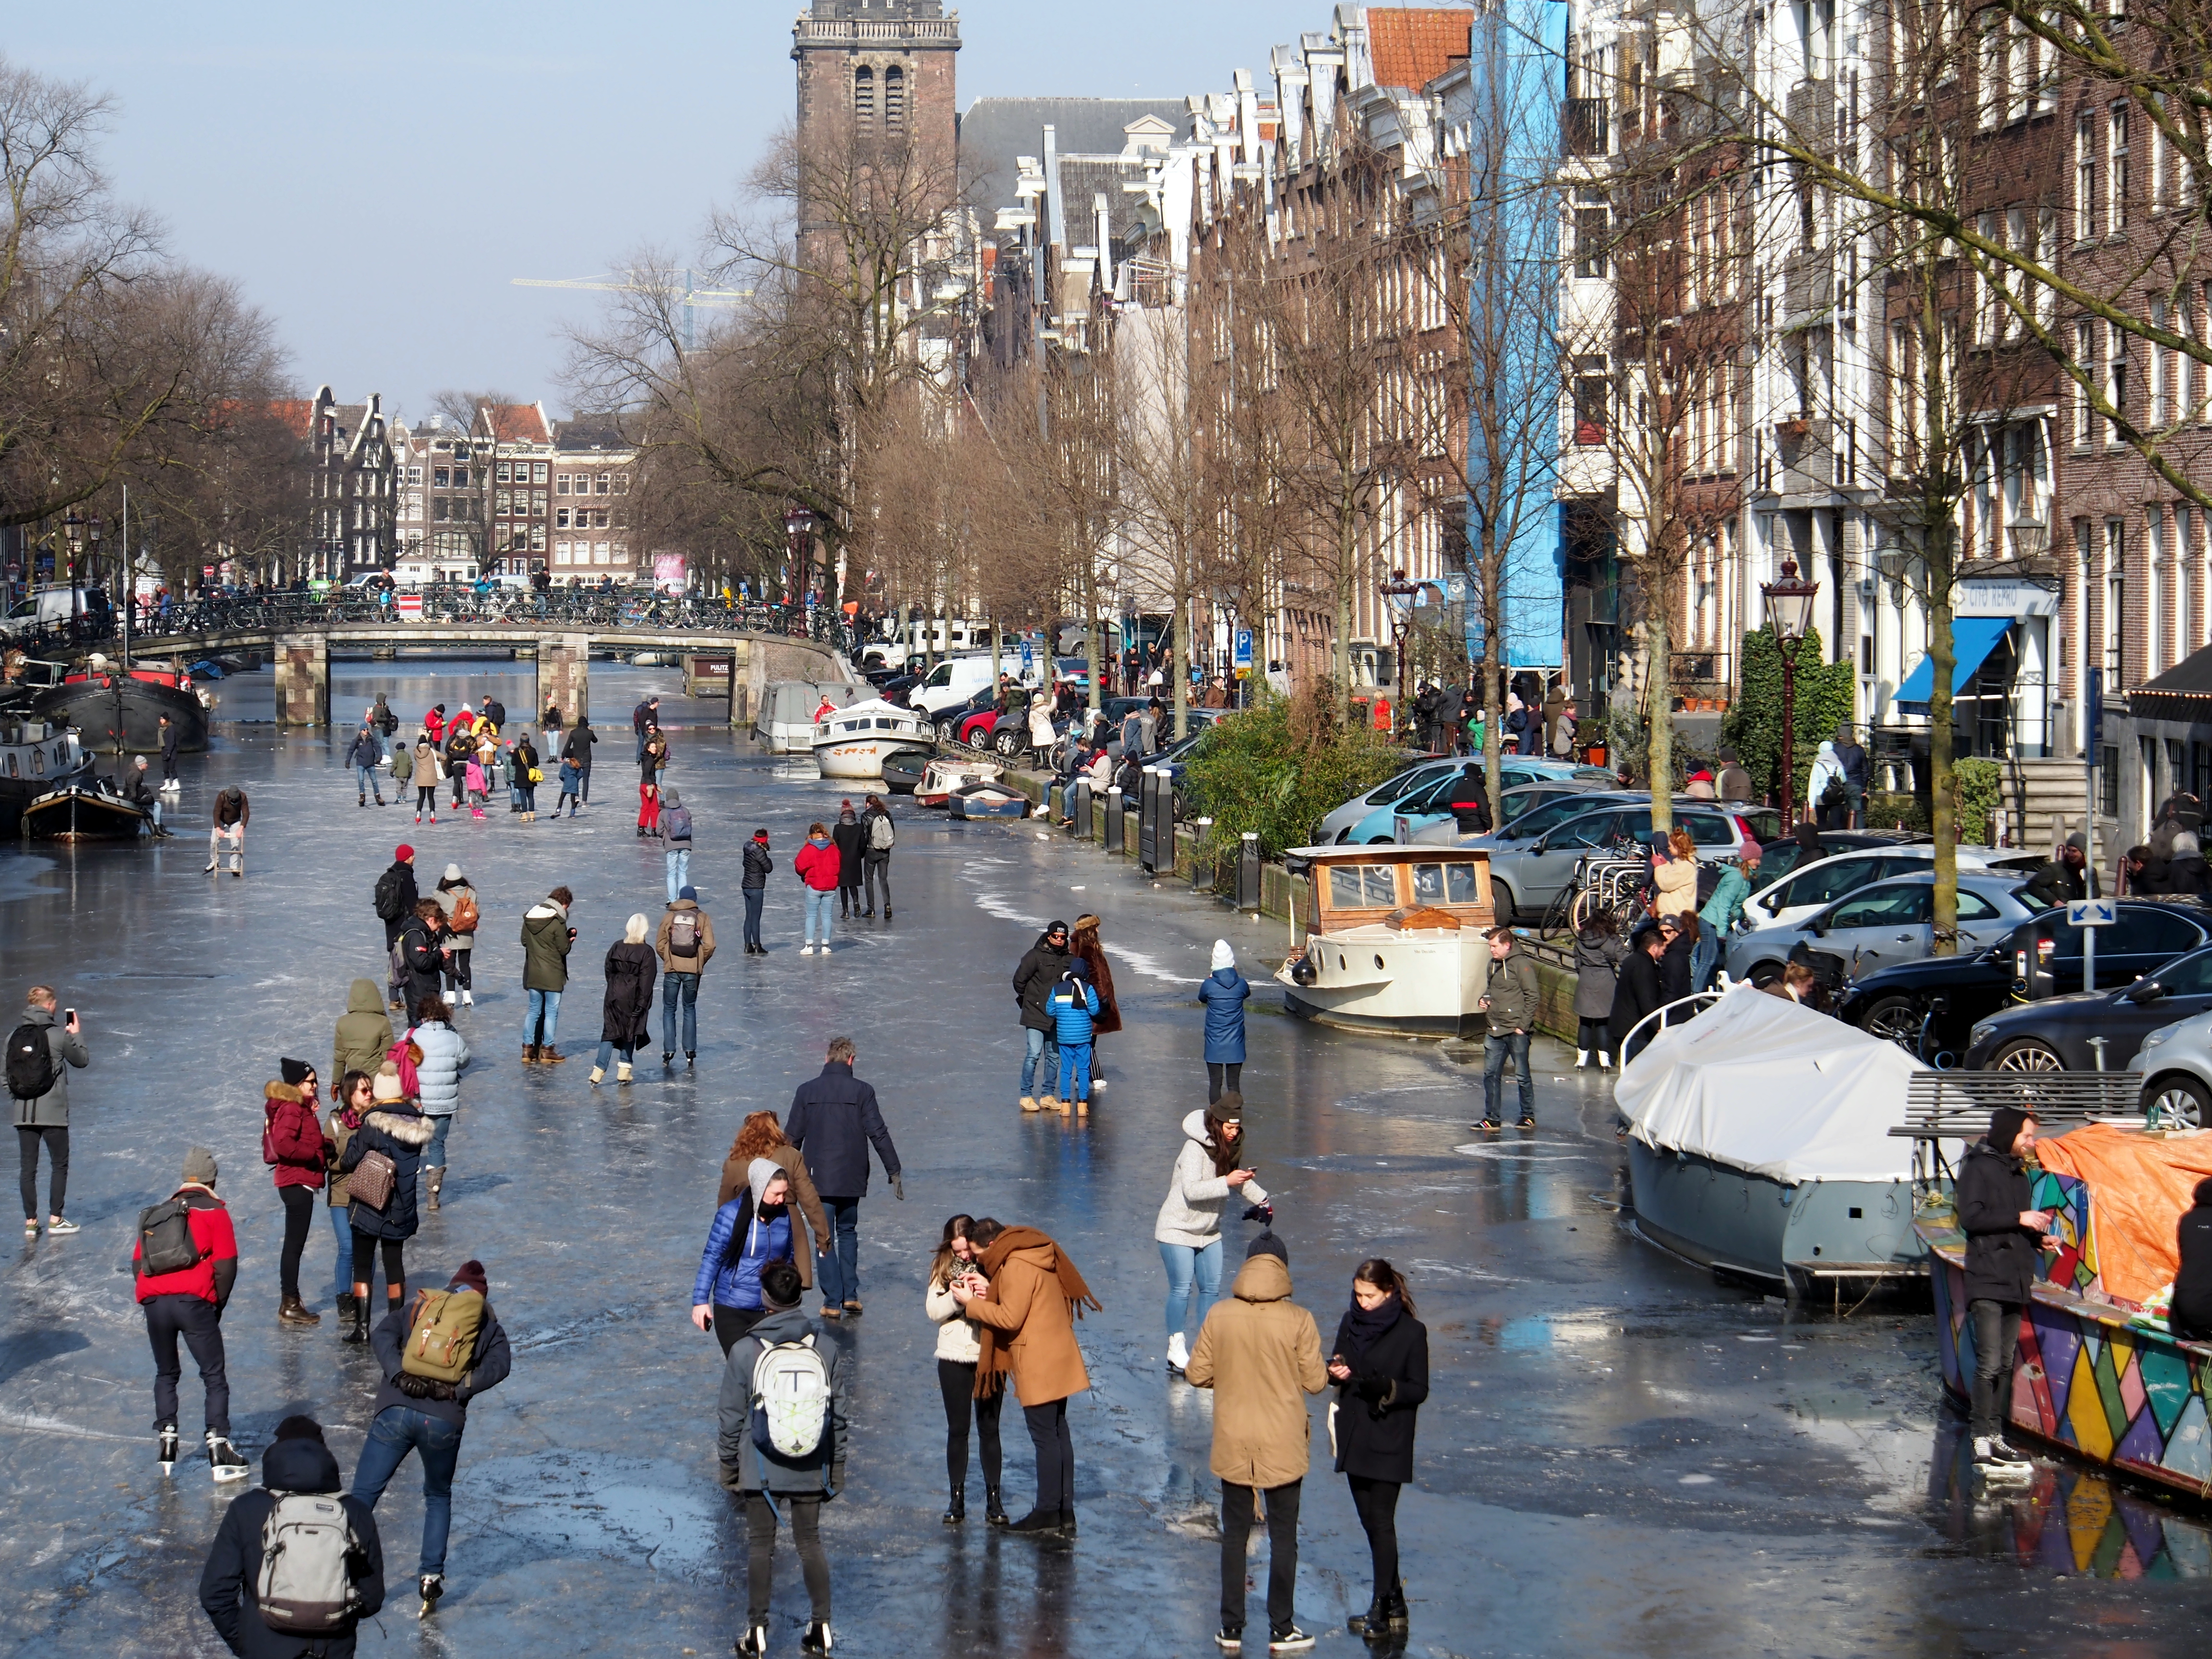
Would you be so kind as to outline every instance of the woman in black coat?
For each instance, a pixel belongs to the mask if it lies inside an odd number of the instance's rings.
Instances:
[[[611,947],[605,963],[606,986],[604,999],[602,1042],[589,1079],[595,1086],[603,1079],[611,1055],[620,1053],[617,1081],[630,1083],[635,1051],[650,1043],[649,1017],[659,967],[656,952],[647,942],[651,926],[643,914],[635,914],[628,920],[624,940]]]
[[[1337,1471],[1345,1474],[1371,1550],[1374,1589],[1369,1610],[1348,1620],[1352,1632],[1374,1638],[1408,1629],[1408,1614],[1400,1577],[1395,1519],[1401,1488],[1413,1479],[1415,1429],[1419,1407],[1430,1392],[1426,1328],[1416,1318],[1408,1285],[1388,1261],[1370,1258],[1355,1272],[1352,1302],[1336,1332],[1328,1372],[1338,1386],[1330,1419]]]
[[[434,1126],[404,1094],[396,1063],[384,1060],[373,1080],[374,1107],[347,1139],[338,1164],[341,1171],[349,1175],[369,1152],[382,1153],[393,1165],[392,1189],[383,1206],[372,1209],[349,1181],[349,1221],[352,1233],[354,1322],[341,1339],[349,1344],[367,1342],[371,1322],[369,1297],[376,1255],[381,1248],[387,1292],[387,1312],[401,1308],[404,1294],[404,1243],[419,1227],[416,1192],[422,1149],[430,1141]],[[421,1053],[410,1044],[410,1054]]]
[[[1660,962],[1661,990],[1663,1001],[1670,1003],[1692,994],[1692,955],[1702,926],[1692,912],[1672,922],[1676,931],[1669,934],[1666,950]],[[1686,1012],[1679,1011],[1666,1022],[1672,1024],[1686,1017]],[[1669,922],[1662,921],[1662,931]]]
[[[848,799],[843,803],[838,820],[830,835],[840,856],[838,891],[841,917],[857,916],[860,911],[864,853],[868,830],[860,823]]]
[[[440,944],[445,934],[445,914],[437,898],[418,898],[413,914],[405,921],[396,945],[407,1009],[412,1010],[420,1001],[442,1000],[441,975],[445,958]]]
[[[1620,963],[1608,1020],[1608,1029],[1615,1058],[1623,1066],[1634,1056],[1627,1046],[1631,1033],[1645,1016],[1665,1003],[1658,957],[1653,946],[1664,944],[1664,934],[1656,925],[1646,923],[1631,939],[1629,950]],[[1639,1049],[1656,1035],[1656,1029],[1647,1026],[1638,1041]]]

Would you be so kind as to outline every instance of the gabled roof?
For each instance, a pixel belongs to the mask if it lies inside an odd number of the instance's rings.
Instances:
[[[544,444],[551,442],[551,424],[546,418],[542,404],[497,404],[488,403],[478,404],[473,430],[489,434],[496,443]]]
[[[296,436],[304,439],[309,435],[315,405],[313,400],[303,398],[274,399],[267,404],[266,410],[270,416],[282,423]]]
[[[1413,90],[1422,88],[1449,68],[1454,58],[1466,58],[1470,52],[1471,14],[1462,9],[1369,9],[1366,13],[1370,53],[1376,85]]]
[[[1187,100],[991,97],[977,99],[960,118],[957,126],[961,173],[971,192],[970,204],[988,222],[994,210],[1014,204],[1017,155],[1042,156],[1043,126],[1054,126],[1058,154],[1120,155],[1139,138],[1150,146],[1178,141],[1191,132],[1192,122]],[[1145,122],[1141,134],[1132,134],[1129,127]]]

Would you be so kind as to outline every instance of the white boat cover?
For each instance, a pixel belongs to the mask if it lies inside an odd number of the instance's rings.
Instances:
[[[846,732],[840,728],[848,719],[870,719],[869,732],[878,730],[912,736],[928,732],[928,723],[913,712],[892,704],[882,699],[871,697],[866,700],[842,704],[820,724],[830,724],[834,738],[862,735],[860,732]],[[890,719],[894,724],[877,729],[872,722],[878,718]]]
[[[866,688],[826,682],[787,681],[773,683],[766,689],[757,724],[764,728],[771,725],[812,726],[816,712],[825,697],[841,708],[854,701]]]
[[[1685,1152],[1784,1182],[1910,1179],[1911,1141],[1887,1133],[1904,1121],[1908,1078],[1929,1069],[1895,1045],[1790,1001],[1740,984],[1696,1018],[1666,1030],[1621,1071],[1614,1097],[1635,1137],[1655,1148]]]

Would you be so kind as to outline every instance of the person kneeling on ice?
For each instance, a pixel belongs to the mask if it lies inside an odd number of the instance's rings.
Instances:
[[[847,1395],[841,1356],[822,1346],[820,1330],[799,1308],[804,1291],[795,1266],[776,1260],[760,1270],[759,1290],[766,1313],[730,1347],[718,1399],[718,1449],[721,1481],[745,1506],[748,1551],[746,1631],[735,1645],[739,1655],[767,1655],[774,1553],[779,1512],[786,1508],[812,1611],[800,1645],[805,1653],[828,1654],[832,1647],[830,1574],[820,1536],[821,1506],[844,1488],[847,1445]]]
[[[1052,1014],[1061,1058],[1058,1097],[1063,1115],[1073,1107],[1077,1113],[1087,1115],[1094,1050],[1095,1020],[1100,1008],[1098,992],[1090,982],[1089,965],[1079,957],[1070,963],[1048,999],[1048,1010]]]

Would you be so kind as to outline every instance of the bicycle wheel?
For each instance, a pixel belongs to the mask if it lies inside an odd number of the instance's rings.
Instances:
[[[1579,933],[1595,912],[1602,906],[1602,896],[1598,889],[1587,888],[1575,893],[1568,920],[1573,932]]]

